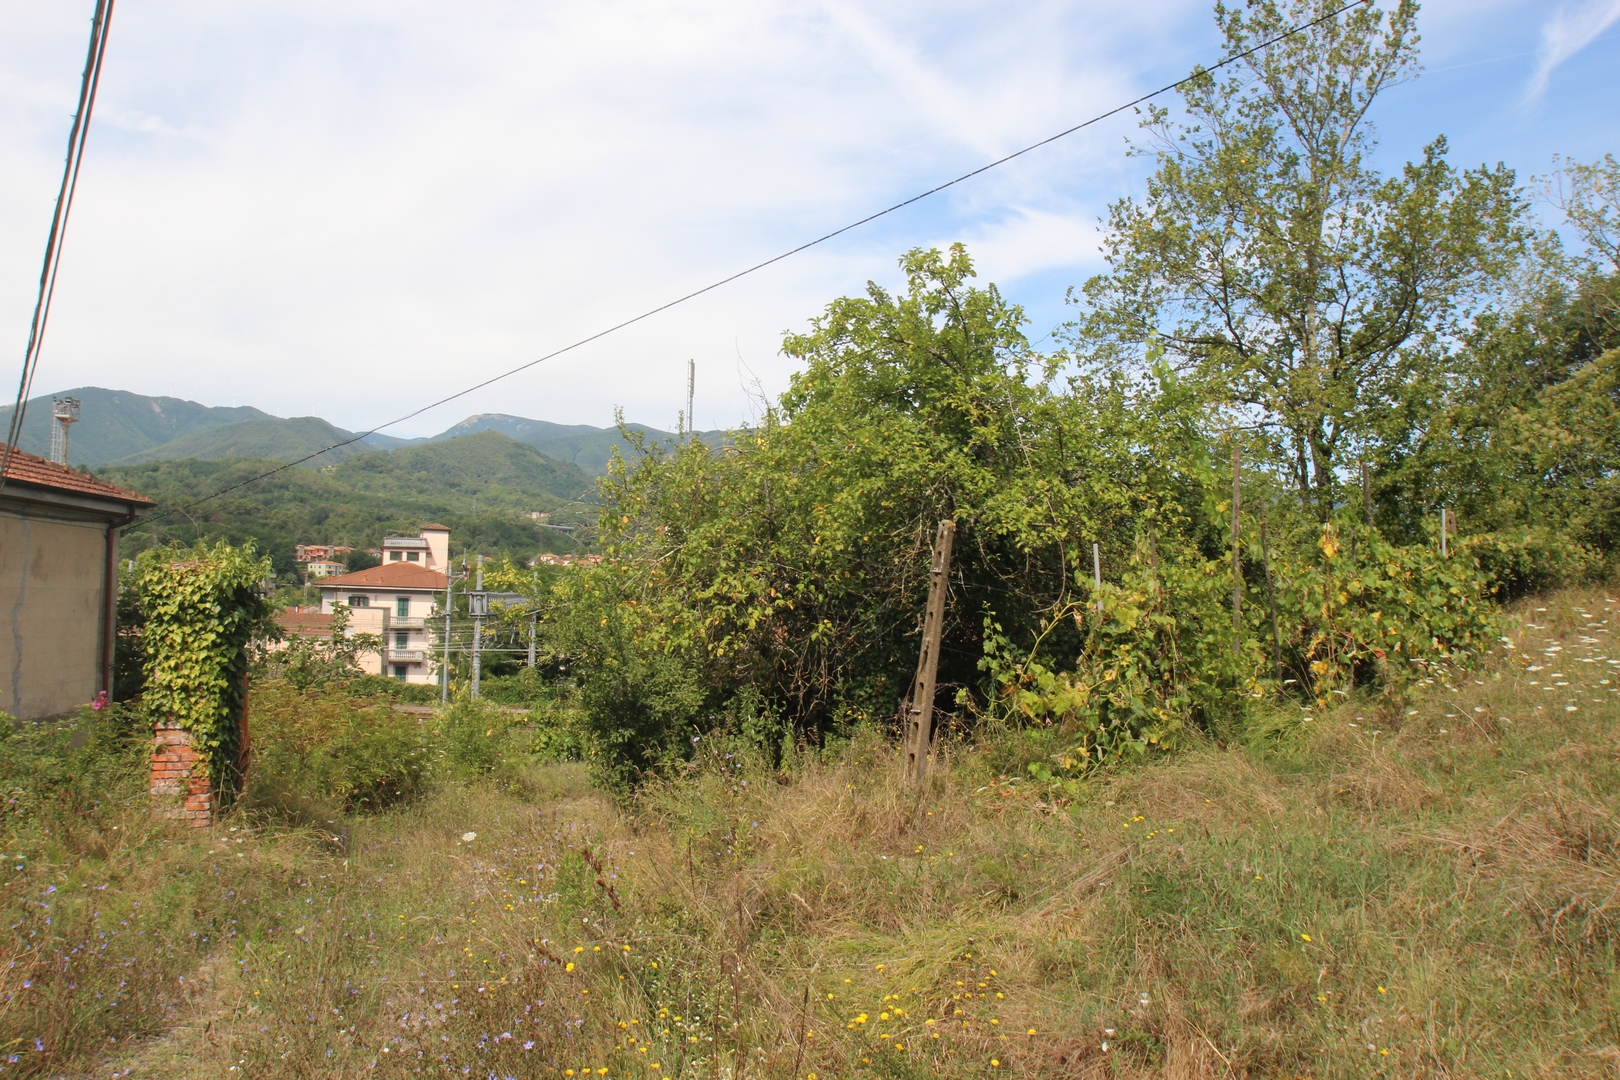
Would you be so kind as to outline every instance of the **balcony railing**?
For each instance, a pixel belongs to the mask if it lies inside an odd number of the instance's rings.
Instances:
[[[388,654],[390,662],[423,662],[428,659],[426,651],[422,649],[390,649]]]
[[[424,617],[416,617],[394,616],[389,621],[390,627],[398,629],[421,629],[425,627],[426,621]]]

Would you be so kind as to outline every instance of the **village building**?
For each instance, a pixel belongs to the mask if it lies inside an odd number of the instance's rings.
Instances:
[[[351,553],[354,549],[348,546],[317,544],[297,544],[295,548],[295,561],[299,562],[326,561],[340,561],[342,556]]]
[[[38,719],[61,715],[93,701],[100,692],[112,693],[119,530],[154,503],[143,496],[21,450],[12,453],[0,484],[0,614],[8,624],[0,629],[0,708],[19,718]]]
[[[346,563],[323,558],[309,560],[305,563],[306,579],[312,581],[346,573],[348,569]]]
[[[322,578],[317,584],[321,594],[320,613],[331,616],[340,605],[349,608],[348,634],[376,634],[383,644],[379,651],[360,654],[359,663],[367,673],[386,675],[406,683],[437,683],[432,616],[440,612],[448,585],[449,529],[441,525],[425,525],[417,537],[388,537],[383,540],[381,566]]]

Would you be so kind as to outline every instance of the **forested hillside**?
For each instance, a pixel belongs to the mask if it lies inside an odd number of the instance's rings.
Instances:
[[[536,448],[548,456],[573,463],[590,476],[600,476],[606,472],[615,451],[626,455],[633,448],[632,438],[638,437],[650,445],[672,445],[676,438],[675,434],[638,424],[625,424],[623,432],[618,428],[600,428],[587,425],[565,425],[502,414],[480,414],[467,418],[436,437],[434,441],[458,437],[480,431],[495,431]],[[723,431],[696,432],[697,439],[711,446],[723,445],[730,437]]]
[[[180,437],[246,421],[275,419],[252,407],[210,407],[177,398],[157,397],[95,387],[83,387],[59,392],[53,396],[79,398],[82,420],[71,430],[69,462],[97,466],[147,450]],[[27,451],[45,456],[51,448],[52,395],[42,395],[28,400],[19,447]],[[8,404],[0,409],[0,421],[9,425],[14,406]]]
[[[111,462],[115,466],[167,460],[241,458],[290,462],[324,451],[312,465],[332,464],[357,455],[374,451],[378,448],[363,441],[341,445],[354,436],[316,417],[275,418],[267,417],[213,427],[191,433]]]
[[[338,543],[361,548],[374,547],[385,533],[410,533],[434,519],[450,527],[458,551],[466,544],[524,559],[540,551],[571,551],[577,546],[574,536],[530,519],[530,512],[550,513],[550,524],[594,524],[590,480],[577,468],[492,432],[395,451],[367,453],[316,468],[290,468],[185,512],[169,512],[274,467],[276,462],[248,459],[182,460],[103,468],[96,475],[143,493],[159,503],[146,517],[154,522],[125,530],[124,553],[128,556],[160,542],[223,538],[239,543],[250,539],[274,560],[278,574],[294,573],[293,544],[300,542]]]

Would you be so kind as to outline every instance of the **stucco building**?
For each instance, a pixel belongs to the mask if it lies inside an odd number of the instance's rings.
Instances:
[[[142,496],[31,454],[14,450],[0,486],[0,620],[0,708],[20,718],[44,718],[64,714],[112,689],[119,530],[154,503]]]
[[[383,640],[381,653],[367,653],[358,658],[362,668],[370,673],[386,675],[410,683],[437,683],[438,673],[434,650],[436,639],[431,617],[440,612],[448,584],[449,530],[441,525],[427,525],[417,537],[386,537],[382,549],[382,565],[348,574],[327,577],[316,583],[321,593],[321,613],[331,614],[340,604],[350,608],[348,632],[376,634]]]

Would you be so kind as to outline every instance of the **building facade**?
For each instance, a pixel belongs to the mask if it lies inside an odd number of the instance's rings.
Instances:
[[[90,702],[101,692],[112,693],[119,530],[154,504],[146,498],[32,454],[14,450],[0,485],[0,616],[8,625],[0,629],[0,708],[20,718],[38,719],[61,715]]]
[[[435,684],[438,678],[434,616],[441,614],[448,585],[449,529],[430,524],[416,537],[388,537],[383,541],[382,565],[357,572],[326,577],[317,582],[321,595],[321,613],[331,615],[340,605],[349,608],[348,633],[376,634],[381,640],[381,651],[360,656],[361,669],[409,683]]]

